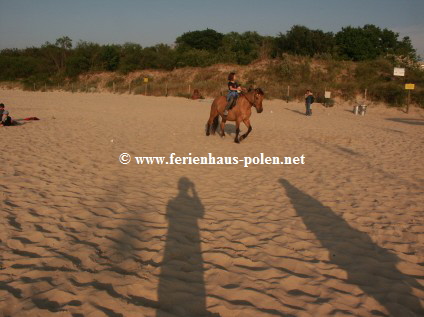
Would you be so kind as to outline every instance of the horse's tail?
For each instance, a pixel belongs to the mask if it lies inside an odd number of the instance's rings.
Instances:
[[[219,120],[220,116],[218,114],[213,120],[212,127],[212,131],[214,131],[214,133],[217,129],[219,124]]]

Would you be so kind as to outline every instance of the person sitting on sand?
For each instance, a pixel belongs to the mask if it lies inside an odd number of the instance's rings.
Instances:
[[[195,100],[199,99],[203,99],[203,97],[200,93],[198,89],[194,89],[194,91],[192,95],[191,99]]]
[[[233,101],[237,99],[241,89],[240,85],[236,82],[236,74],[233,72],[231,72],[228,77],[228,88],[229,90],[227,96],[227,104],[224,111],[224,116],[228,116],[228,111]]]
[[[12,120],[10,116],[9,115],[9,111],[4,109],[6,108],[2,102],[0,105],[0,126],[8,126],[12,125]]]

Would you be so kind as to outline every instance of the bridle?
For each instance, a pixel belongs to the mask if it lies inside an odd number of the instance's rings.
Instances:
[[[258,93],[255,89],[254,100],[253,102],[248,99],[246,95],[247,94],[243,94],[243,98],[244,96],[245,98],[249,103],[252,106],[256,108],[256,101],[257,97],[255,97],[259,94]]]

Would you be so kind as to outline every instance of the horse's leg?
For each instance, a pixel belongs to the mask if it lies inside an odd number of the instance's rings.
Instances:
[[[215,134],[216,129],[218,124],[217,119],[218,121],[218,112],[216,108],[216,105],[213,104],[211,108],[210,116],[207,122],[206,127],[206,136],[209,136],[210,134],[210,130],[212,127],[212,134]]]
[[[212,135],[215,135],[217,127],[218,127],[219,121],[219,115],[217,114],[215,118],[213,119],[212,128],[212,132],[211,130]]]
[[[242,135],[239,139],[239,141],[242,141],[243,139],[247,138],[247,137],[252,130],[252,125],[251,127],[250,120],[248,119],[246,119],[242,121],[244,122],[244,123],[248,129],[246,133]]]
[[[210,134],[210,130],[212,125],[212,133],[214,133],[213,129],[213,125],[214,117],[211,115],[206,124],[206,136],[209,136]]]
[[[220,128],[221,126],[221,137],[225,137],[225,125],[226,121],[224,117],[223,116],[221,123]]]
[[[236,135],[234,141],[236,143],[240,143],[239,137],[240,129],[240,122],[241,122],[240,120],[236,120]]]
[[[209,136],[210,134],[210,128],[211,124],[209,123],[210,121],[209,119],[206,125],[206,136]]]

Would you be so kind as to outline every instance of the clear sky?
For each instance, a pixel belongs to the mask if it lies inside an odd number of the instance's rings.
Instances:
[[[252,31],[256,31],[260,34],[276,36],[280,32],[284,33],[295,24],[301,24],[313,29],[336,32],[344,26],[362,26],[366,24],[372,24],[398,32],[402,36],[409,36],[420,55],[424,58],[424,0],[262,0],[223,1],[219,0],[63,0],[0,0],[0,48],[22,48],[42,45],[47,41],[54,42],[56,38],[66,35],[75,43],[79,40],[95,42],[100,44],[134,42],[148,47],[159,43],[172,44],[177,36],[185,32],[210,28],[222,33]]]

